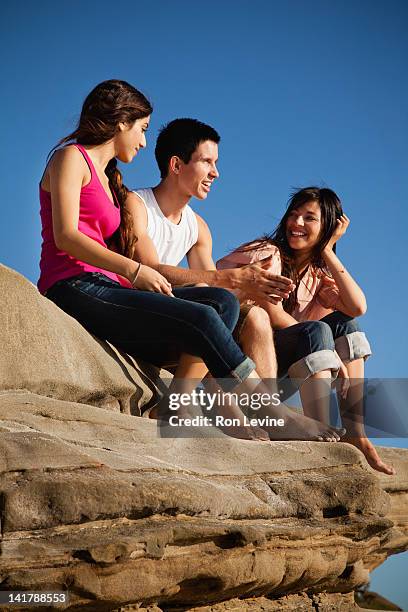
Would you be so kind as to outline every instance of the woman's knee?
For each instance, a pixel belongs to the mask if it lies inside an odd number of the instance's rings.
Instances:
[[[211,287],[212,290],[216,298],[220,300],[224,304],[239,309],[239,301],[237,297],[233,293],[227,289],[222,288],[218,287]]]
[[[196,304],[197,310],[196,315],[195,326],[199,334],[202,330],[207,335],[211,329],[216,335],[218,330],[225,329],[226,326],[224,320],[222,309],[224,308],[226,312],[231,313],[232,310],[234,318],[236,311],[234,305],[230,306],[225,302],[218,301],[215,303],[204,303]]]
[[[210,299],[208,303],[210,303],[221,318],[225,325],[231,330],[233,330],[237,322],[239,316],[240,306],[239,301],[235,295],[227,289],[215,287],[209,287],[207,291],[210,291]]]
[[[360,328],[357,319],[353,318],[354,319],[347,320],[340,324],[343,332],[341,335],[343,335],[360,331]]]
[[[351,317],[337,310],[323,319],[323,321],[328,323],[332,330],[333,336],[335,340],[335,347],[338,354],[345,364],[360,358],[366,359],[372,354],[370,345],[365,333],[361,330],[357,319]]]
[[[179,288],[174,289],[175,296],[189,302],[196,304],[210,307],[230,330],[233,330],[237,322],[239,314],[239,302],[235,295],[229,291],[223,288],[207,286],[204,283],[203,286],[198,286]]]
[[[322,321],[310,321],[307,330],[307,335],[310,346],[309,347],[310,353],[312,353],[321,350],[334,350],[335,344],[332,331],[329,325]]]
[[[328,324],[332,331],[334,338],[359,331],[360,329],[357,319],[351,317],[339,311],[336,311],[323,318],[322,321]]]
[[[335,351],[335,344],[332,332],[330,327],[327,323],[320,321],[310,321],[308,326],[305,326],[303,335],[299,338],[298,351],[298,360],[290,366],[288,370],[289,376],[293,379],[297,379],[297,384],[300,386],[307,378],[325,370],[331,370],[332,376],[336,377],[340,366],[340,361]]]

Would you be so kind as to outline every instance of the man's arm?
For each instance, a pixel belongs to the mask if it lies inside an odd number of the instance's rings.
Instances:
[[[191,270],[216,270],[215,264],[212,258],[212,238],[211,233],[207,224],[200,216],[196,214],[198,226],[198,238],[196,243],[187,254],[188,265]]]
[[[147,214],[144,204],[136,193],[130,192],[126,201],[126,205],[133,218],[134,231],[138,239],[136,243],[134,259],[159,271],[173,286],[190,284],[203,283],[213,286],[242,291],[249,294],[256,300],[265,300],[275,304],[288,295],[293,285],[290,279],[272,274],[267,270],[269,259],[264,260],[261,264],[252,264],[238,268],[226,270],[216,270],[211,255],[212,244],[211,237],[208,227],[203,220],[199,221],[199,234],[197,243],[188,254],[189,265],[194,265],[194,269],[186,269],[160,263],[154,243],[147,234]],[[196,269],[196,266],[208,265],[211,269]]]
[[[130,191],[126,199],[126,206],[132,216],[133,222],[133,230],[137,240],[135,246],[134,259],[157,270],[159,265],[159,258],[154,244],[147,233],[147,225],[148,221],[147,212],[144,204],[138,195]]]

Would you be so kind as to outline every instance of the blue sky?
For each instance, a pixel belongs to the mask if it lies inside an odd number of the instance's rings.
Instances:
[[[408,338],[405,317],[407,294],[404,260],[408,214],[405,200],[408,186],[407,159],[408,87],[406,75],[408,5],[403,1],[312,1],[238,0],[208,1],[201,6],[190,1],[137,3],[120,0],[113,5],[104,1],[19,2],[2,6],[3,112],[3,197],[7,228],[0,245],[0,260],[37,281],[40,244],[37,185],[48,152],[59,138],[72,130],[85,96],[98,81],[113,77],[124,78],[148,94],[154,105],[148,147],[133,163],[122,169],[129,187],[148,186],[159,181],[153,153],[158,127],[176,116],[194,116],[215,126],[221,134],[220,178],[206,202],[196,202],[193,207],[205,217],[213,231],[215,258],[222,256],[229,248],[274,227],[281,216],[291,188],[315,183],[328,185],[337,191],[353,224],[339,244],[339,254],[366,291],[369,309],[363,321],[376,353],[368,363],[368,376],[406,377],[408,368],[403,351]]]
[[[408,4],[403,0],[334,0],[330,2],[318,0],[223,0],[160,2],[58,0],[20,0],[2,4],[0,34],[3,70],[1,167],[2,171],[4,229],[0,247],[0,260],[37,282],[40,245],[38,184],[47,154],[59,138],[72,131],[84,97],[95,84],[108,78],[124,78],[146,93],[154,104],[148,147],[130,166],[123,166],[125,182],[131,188],[156,184],[159,176],[154,159],[154,142],[159,126],[178,116],[193,116],[211,124],[221,133],[219,180],[206,201],[192,204],[205,217],[213,231],[215,259],[233,247],[273,228],[282,215],[291,188],[313,184],[326,185],[338,192],[352,224],[347,234],[339,243],[338,254],[366,291],[369,309],[362,322],[376,353],[366,365],[370,377],[408,377],[406,307],[408,298],[406,267],[408,173],[407,168],[408,85],[407,74],[408,41],[407,32]]]

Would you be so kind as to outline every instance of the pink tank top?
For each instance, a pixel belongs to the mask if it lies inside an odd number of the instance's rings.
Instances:
[[[112,272],[101,269],[81,261],[58,249],[54,241],[52,219],[51,194],[43,189],[40,182],[40,213],[42,225],[42,242],[40,266],[40,277],[38,283],[38,288],[41,293],[45,293],[48,288],[58,281],[88,272],[99,272],[126,287],[132,286],[128,280]],[[106,248],[108,248],[105,241],[116,231],[120,223],[120,211],[119,206],[112,203],[104,189],[99,179],[92,162],[84,147],[78,144],[73,144],[83,155],[89,167],[91,174],[91,181],[81,188],[79,218],[78,227],[79,231],[88,236]]]

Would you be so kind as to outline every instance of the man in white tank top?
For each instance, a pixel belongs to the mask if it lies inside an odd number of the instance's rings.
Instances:
[[[129,194],[126,204],[133,217],[134,229],[137,238],[135,258],[143,264],[153,267],[166,277],[173,286],[191,284],[204,284],[242,291],[255,301],[268,300],[275,304],[288,295],[293,286],[289,279],[274,275],[267,271],[268,261],[264,265],[256,264],[228,270],[216,270],[212,255],[212,238],[207,223],[187,205],[192,197],[202,200],[206,199],[214,181],[219,175],[217,168],[219,135],[212,127],[193,119],[176,119],[165,126],[158,136],[155,153],[161,176],[161,182],[154,188],[140,189]],[[276,378],[277,372],[276,359],[269,317],[264,309],[255,306],[250,309],[238,324],[239,330],[239,340],[244,352],[254,360],[258,372],[263,379]],[[189,269],[176,267],[186,255]]]

